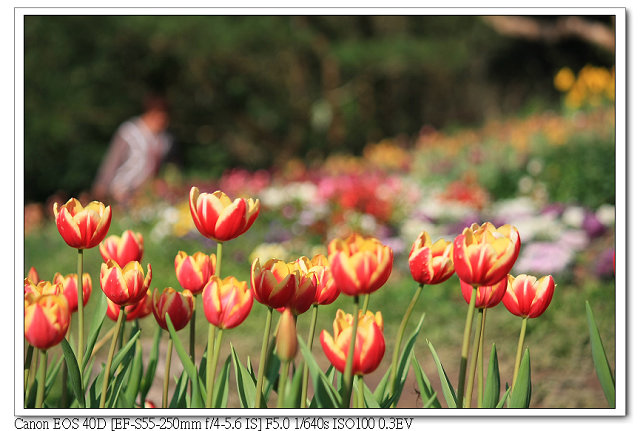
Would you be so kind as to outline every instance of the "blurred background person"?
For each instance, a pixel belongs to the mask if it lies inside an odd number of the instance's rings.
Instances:
[[[120,202],[127,202],[135,192],[149,180],[154,178],[174,145],[172,138],[167,132],[169,121],[168,105],[165,98],[157,94],[153,94],[146,97],[144,104],[144,112],[139,116],[130,119],[121,124],[117,130],[104,157],[93,185],[92,193],[94,199],[103,200],[108,197]]]

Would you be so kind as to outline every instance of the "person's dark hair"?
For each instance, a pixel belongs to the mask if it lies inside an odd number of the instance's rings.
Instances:
[[[154,111],[163,111],[168,112],[169,106],[166,97],[160,94],[154,93],[150,93],[144,98],[143,108],[145,112]]]

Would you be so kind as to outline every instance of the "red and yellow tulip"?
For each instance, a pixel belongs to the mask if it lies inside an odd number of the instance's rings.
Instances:
[[[144,250],[144,243],[142,234],[128,230],[127,229],[121,236],[113,235],[108,236],[99,246],[99,251],[105,262],[111,259],[123,267],[128,263],[132,261],[141,261]]]
[[[195,304],[193,299],[193,295],[190,291],[186,290],[179,292],[170,287],[166,287],[161,294],[156,288],[153,293],[152,308],[154,316],[162,329],[168,330],[166,319],[166,314],[168,313],[175,330],[178,331],[184,328],[190,320],[194,310]]]
[[[369,310],[364,316],[360,313],[357,330],[352,369],[353,375],[362,375],[371,373],[377,368],[383,357],[385,350],[385,342],[383,334],[383,321],[380,312],[374,314]],[[333,337],[324,329],[320,335],[320,341],[324,352],[331,363],[339,372],[344,372],[351,339],[353,324],[353,316],[338,309],[333,325],[334,333]]]
[[[238,281],[235,277],[231,276],[221,279],[216,276],[212,276],[206,284],[202,294],[204,312],[207,319],[212,325],[222,329],[228,329],[236,327],[243,322],[250,313],[253,303],[253,296],[245,281]]]
[[[496,284],[488,286],[479,286],[477,290],[475,305],[475,308],[491,308],[499,304],[502,300],[507,288],[507,278],[505,277]],[[461,280],[460,282],[461,286],[461,290],[464,298],[468,305],[471,298],[473,289],[471,285]]]
[[[507,289],[502,301],[506,308],[513,314],[520,317],[535,318],[541,315],[548,307],[552,299],[555,288],[555,283],[553,277],[549,275],[538,279],[532,275],[521,274],[516,277],[509,275]]]
[[[381,243],[378,239],[370,237],[366,238],[358,234],[353,234],[345,239],[333,239],[328,246],[331,271],[335,282],[341,292],[351,296],[371,293],[380,288],[387,280],[391,273],[393,262],[393,253],[391,249]]]
[[[30,344],[37,348],[45,350],[60,343],[65,336],[69,326],[71,315],[66,298],[62,295],[48,294],[44,294],[39,296],[29,295],[25,298],[25,337]]]
[[[295,276],[291,273],[289,264],[281,260],[273,258],[269,260],[262,266],[258,257],[252,262],[251,275],[251,291],[255,299],[259,302],[273,308],[278,308],[286,306],[288,302],[295,292],[296,282]]]
[[[27,278],[36,284],[40,281],[39,275],[37,271],[34,267],[31,267],[28,273]]]
[[[498,228],[488,222],[480,226],[475,223],[470,227],[464,229],[463,233],[457,236],[454,242],[453,260],[456,273],[462,281],[475,286],[483,286],[494,285],[507,276],[518,256],[520,248],[520,237],[516,228],[509,225],[504,225]]]
[[[76,198],[71,198],[63,205],[58,208],[58,202],[54,203],[53,210],[55,217],[58,230],[64,240],[69,246],[79,249],[88,249],[97,246],[105,237],[110,226],[111,218],[111,210],[110,206],[105,207],[103,203],[96,201],[92,201],[85,208]]]
[[[143,267],[136,261],[129,262],[122,269],[113,259],[101,265],[100,282],[103,291],[108,298],[119,306],[135,304],[144,297],[149,287],[152,277],[151,265],[147,265],[147,273],[145,277]]]
[[[195,225],[199,232],[206,237],[221,242],[227,241],[239,236],[249,229],[259,214],[260,206],[259,200],[238,198],[233,201],[222,191],[217,191],[213,193],[200,193],[198,187],[192,187],[190,193],[190,210]]]
[[[415,281],[421,284],[426,284],[430,285],[442,283],[448,279],[454,273],[453,254],[453,246],[452,242],[441,239],[432,244],[430,237],[427,232],[422,232],[413,244],[409,257],[409,269]]]
[[[189,255],[183,251],[179,251],[174,260],[175,273],[178,281],[183,288],[189,290],[195,295],[201,293],[206,284],[209,280],[211,276],[215,274],[216,262],[216,254],[210,256],[198,251],[194,255]]]
[[[60,283],[62,286],[62,291],[68,302],[69,308],[71,313],[77,311],[78,305],[77,274],[69,274],[65,276],[59,273],[55,273],[53,280],[53,284]],[[83,280],[83,305],[86,305],[92,292],[92,283],[90,275],[88,273],[84,273],[82,278]]]
[[[27,296],[30,295],[34,297],[38,297],[44,295],[57,295],[62,293],[63,287],[61,283],[57,282],[52,283],[44,280],[37,283],[33,283],[29,278],[24,278],[24,291],[25,301],[27,300]]]
[[[311,262],[305,255],[295,261],[288,263],[289,269],[294,286],[293,292],[285,306],[278,309],[281,313],[286,307],[295,315],[300,315],[307,311],[315,301],[316,295],[317,279],[314,272],[309,271]]]
[[[146,317],[152,312],[152,294],[150,289],[148,289],[145,296],[136,303],[134,304],[125,306],[126,320],[129,321]],[[112,321],[117,322],[121,307],[113,302],[107,297],[107,303],[108,305],[106,314]]]

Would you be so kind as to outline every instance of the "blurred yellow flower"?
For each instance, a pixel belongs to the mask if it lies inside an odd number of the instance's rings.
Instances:
[[[562,92],[567,92],[573,85],[575,81],[575,76],[571,69],[567,67],[563,67],[556,75],[554,79],[554,84],[557,89]]]

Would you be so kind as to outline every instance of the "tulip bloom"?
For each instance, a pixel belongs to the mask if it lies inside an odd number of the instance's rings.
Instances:
[[[441,283],[447,280],[454,273],[453,254],[453,246],[452,242],[441,239],[432,244],[430,237],[427,232],[422,232],[413,244],[409,257],[409,269],[415,281],[421,284],[425,284],[432,285]]]
[[[121,237],[115,235],[111,235],[104,240],[99,246],[99,251],[105,262],[112,259],[122,267],[131,261],[141,261],[144,249],[144,243],[142,234],[134,232],[130,230],[126,230]]]
[[[68,302],[70,312],[73,313],[78,310],[78,303],[77,274],[69,274],[65,276],[59,273],[55,273],[53,280],[53,283],[60,283],[62,286],[62,291]],[[83,305],[86,305],[92,292],[92,283],[90,275],[88,273],[84,273],[82,278],[83,280]]]
[[[37,271],[34,267],[31,267],[28,273],[27,278],[36,284],[39,283],[40,280],[39,275]]]
[[[461,280],[469,284],[477,286],[487,286],[496,284],[506,276],[517,259],[520,248],[520,237],[516,228],[509,225],[504,225],[496,229],[493,224],[487,222],[480,226],[475,223],[470,228],[465,228],[462,234],[457,236],[454,242],[454,248],[453,259],[455,271]]]
[[[129,262],[122,269],[114,260],[110,260],[106,263],[103,263],[101,267],[100,280],[101,287],[103,291],[108,298],[119,306],[135,304],[144,297],[149,287],[152,277],[151,265],[147,265],[147,274],[145,278],[143,269],[139,262],[135,261]]]
[[[334,280],[329,266],[329,262],[326,256],[319,254],[313,257],[309,262],[308,259],[302,261],[306,267],[307,265],[306,272],[315,274],[316,284],[316,295],[313,304],[327,305],[333,303],[338,297],[340,292]],[[299,259],[298,261],[303,271],[302,266]]]
[[[131,321],[131,320],[143,318],[152,313],[152,297],[151,290],[148,289],[145,296],[136,303],[134,304],[125,306],[126,317],[126,321]],[[108,306],[106,314],[112,321],[117,322],[121,307],[113,302],[108,297],[107,299]]]
[[[49,294],[45,294],[37,297],[29,295],[26,303],[24,319],[25,319],[25,337],[30,344],[37,348],[45,350],[60,343],[65,336],[69,326],[71,315],[66,298],[62,295]]]
[[[289,300],[295,292],[296,282],[295,276],[291,273],[289,265],[282,260],[271,258],[262,266],[258,257],[252,262],[251,275],[251,290],[254,297],[257,301],[272,308],[278,308],[286,306]]]
[[[54,203],[53,210],[56,220],[58,230],[64,240],[69,246],[79,249],[88,249],[97,246],[105,237],[110,226],[111,218],[111,210],[110,206],[105,207],[103,203],[96,201],[92,201],[85,208],[76,198],[71,198],[63,205],[58,208],[58,202]]]
[[[195,304],[193,299],[193,295],[190,291],[186,290],[179,292],[170,287],[168,287],[160,294],[158,289],[154,290],[153,295],[152,308],[154,316],[162,329],[168,330],[165,314],[168,313],[175,330],[178,331],[185,327],[190,320],[194,310]]]
[[[195,225],[199,232],[206,237],[221,242],[227,241],[239,236],[249,229],[259,214],[260,206],[259,200],[238,198],[233,201],[222,191],[217,191],[211,194],[207,193],[200,193],[198,187],[192,187],[190,193],[190,210]]]
[[[62,293],[63,287],[61,283],[54,281],[54,283],[49,282],[44,280],[37,283],[33,283],[29,278],[24,278],[24,295],[26,300],[27,296],[30,295],[34,297],[38,297],[44,295],[57,295]]]
[[[293,314],[289,308],[286,308],[281,315],[276,336],[275,347],[278,358],[282,361],[290,361],[294,359],[297,353],[298,347],[296,325]]]
[[[290,297],[285,307],[278,308],[278,312],[283,312],[286,307],[295,315],[301,315],[308,310],[314,302],[316,297],[317,283],[317,279],[314,273],[309,270],[310,260],[305,256],[287,264],[289,267],[294,286],[293,293]]]
[[[508,283],[506,277],[502,279],[502,280],[495,284],[490,286],[479,286],[477,289],[477,293],[475,305],[475,308],[491,308],[499,304],[502,300],[507,288]],[[472,286],[469,284],[461,280],[460,282],[461,286],[461,290],[464,298],[468,305],[472,295]]]
[[[244,321],[250,312],[253,304],[253,296],[245,281],[238,281],[235,277],[231,276],[221,279],[216,276],[212,276],[204,288],[202,296],[205,316],[211,324],[221,329],[230,329],[236,327]]]
[[[362,375],[371,373],[377,368],[383,357],[385,350],[385,342],[383,334],[383,320],[379,311],[374,315],[370,310],[364,316],[360,313],[357,329],[352,371],[354,375]],[[320,335],[320,341],[324,352],[331,363],[339,372],[344,373],[348,353],[351,339],[353,324],[353,316],[338,309],[333,325],[334,333],[333,337],[324,329]]]
[[[385,246],[376,238],[365,238],[358,234],[353,234],[345,239],[334,239],[329,244],[329,259],[332,275],[340,291],[350,296],[372,293],[383,285],[389,277],[392,269],[393,261],[393,252],[389,247]]]
[[[507,289],[502,301],[506,308],[513,314],[520,317],[535,318],[541,315],[547,308],[551,302],[555,287],[554,278],[550,275],[537,279],[531,275],[521,274],[516,277],[509,275]]]
[[[211,276],[215,274],[216,264],[216,254],[210,256],[198,251],[192,256],[188,255],[183,251],[179,251],[174,260],[176,276],[181,286],[190,291],[195,295],[201,293],[205,285],[209,280]]]

